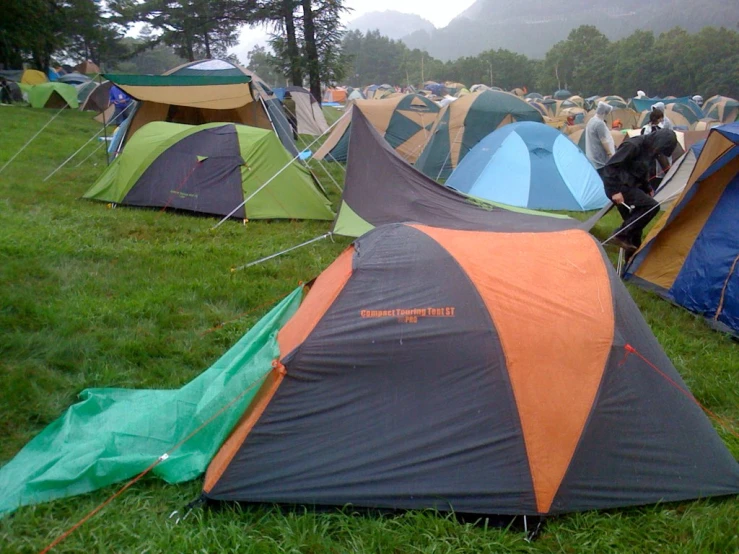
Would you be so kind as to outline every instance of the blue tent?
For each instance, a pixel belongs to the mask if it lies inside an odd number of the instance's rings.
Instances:
[[[524,208],[579,211],[599,209],[608,203],[600,177],[581,150],[563,134],[548,125],[532,122],[520,122],[504,126],[488,135],[470,151],[448,179],[447,185],[467,194],[496,202]]]
[[[627,270],[625,278],[656,292],[671,301],[705,317],[712,326],[739,335],[739,216],[739,122],[713,128],[704,145],[687,185],[672,208],[665,213],[649,234]]]

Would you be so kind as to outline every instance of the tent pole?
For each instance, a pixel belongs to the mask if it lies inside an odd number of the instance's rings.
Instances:
[[[327,175],[339,192],[343,192],[342,188],[333,177],[326,167],[324,165],[321,160],[316,159],[311,156],[311,157],[306,163],[307,167],[314,158],[318,163],[321,168]],[[303,139],[298,132],[298,140],[302,147],[303,147],[303,151],[308,150],[307,142]],[[283,104],[283,109],[285,109],[297,120],[297,115],[298,114],[288,111]],[[323,193],[326,193],[325,189]]]
[[[232,268],[231,272],[239,271],[262,263],[280,256],[308,245],[330,237],[333,234],[330,232],[320,236],[282,251],[240,266]]]
[[[449,152],[445,158],[445,159],[435,180],[438,181],[443,170],[445,166],[451,155],[452,149],[456,143],[459,135],[462,130],[461,126],[455,137],[454,141],[450,144],[450,148]]]
[[[248,197],[243,201],[228,214],[221,219],[218,223],[211,228],[211,230],[215,230],[231,217],[242,207],[257,194],[268,185],[294,162],[299,159],[299,154],[294,157],[269,179]],[[345,114],[335,122],[321,135],[314,140],[309,146],[309,147],[316,143],[344,118],[348,114]]]
[[[61,114],[64,109],[66,109],[66,105],[58,111],[54,116],[25,143],[0,169],[0,173],[5,170],[8,165],[21,153],[25,150],[36,137],[60,114]]]
[[[105,148],[106,156],[106,165],[109,165],[110,163],[109,155],[107,145],[108,139],[107,141],[106,119],[105,112],[105,108],[102,113],[102,122],[104,133],[104,144],[106,144],[106,150]],[[102,75],[98,73],[99,85],[100,87],[102,84]]]

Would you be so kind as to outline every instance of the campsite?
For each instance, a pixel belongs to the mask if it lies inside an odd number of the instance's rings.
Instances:
[[[0,48],[0,352],[2,427],[0,446],[0,543],[4,552],[738,552],[739,548],[739,217],[739,103],[724,81],[644,81],[651,94],[570,74],[570,83],[553,82],[549,62],[530,61],[543,76],[496,86],[465,77],[481,57],[428,65],[364,81],[368,60],[323,58],[320,72],[306,34],[298,58],[275,43],[269,64],[258,49],[247,67],[220,49],[225,36],[205,33],[206,53],[187,52],[167,41],[109,63],[113,50],[82,56],[68,45],[47,63]],[[379,34],[342,31],[342,2],[316,29],[349,50],[354,39],[383,42]],[[551,50],[561,52],[592,31],[581,26]],[[264,16],[233,8],[234,22]],[[608,161],[593,156],[593,128]],[[638,188],[648,203],[636,205],[629,187]],[[519,56],[499,49],[491,60]]]

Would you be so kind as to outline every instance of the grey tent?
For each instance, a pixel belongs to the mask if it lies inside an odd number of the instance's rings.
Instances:
[[[285,88],[285,92],[290,94],[295,104],[295,114],[290,114],[295,116],[297,120],[297,130],[299,134],[315,136],[319,136],[325,133],[329,126],[326,121],[320,105],[308,90],[302,87],[293,86]]]
[[[61,75],[58,79],[59,82],[72,85],[81,85],[87,83],[91,81],[90,77],[75,72],[63,75]]]
[[[89,111],[102,112],[109,106],[109,93],[112,86],[111,82],[106,80],[103,83],[97,84],[84,101],[81,106],[81,110]]]
[[[663,179],[659,188],[655,196],[655,200],[660,203],[661,209],[666,209],[682,192],[686,185],[695,166],[705,141],[701,141],[691,146],[681,157],[674,161],[668,172]]]

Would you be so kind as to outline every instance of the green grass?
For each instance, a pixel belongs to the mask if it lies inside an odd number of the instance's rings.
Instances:
[[[231,268],[326,233],[329,222],[230,222],[211,232],[215,219],[151,210],[117,208],[78,199],[106,166],[102,150],[77,169],[75,160],[46,183],[42,179],[98,129],[88,114],[66,111],[0,175],[0,462],[10,459],[25,443],[66,409],[83,388],[106,386],[146,388],[178,388],[210,365],[281,297],[325,268],[349,242],[326,240],[248,270],[232,272]],[[347,509],[321,514],[296,510],[231,508],[199,511],[177,526],[166,517],[200,494],[200,480],[174,487],[152,479],[138,483],[58,547],[60,552],[563,552],[739,552],[739,499],[730,498],[561,517],[550,520],[538,542],[525,543],[522,533],[457,522],[451,517],[428,512],[411,512],[395,516],[356,514]],[[698,399],[718,415],[739,422],[739,345],[712,331],[696,317],[638,289],[630,289],[653,330]],[[23,509],[0,521],[0,552],[36,552],[114,491],[115,487],[90,494]],[[15,107],[0,109],[0,167],[54,112]],[[614,214],[599,224],[594,233],[604,239],[617,224]],[[739,441],[725,430],[718,429],[735,456],[739,456]],[[316,169],[336,205],[338,193],[317,164]],[[217,323],[237,319],[214,333],[201,334]],[[342,170],[334,164],[330,170],[341,183]]]

